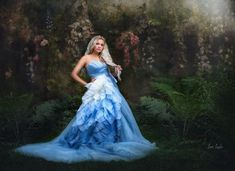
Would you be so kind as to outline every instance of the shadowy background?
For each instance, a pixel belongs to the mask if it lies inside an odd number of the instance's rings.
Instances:
[[[0,170],[79,170],[83,171],[100,170],[181,170],[209,171],[234,170],[235,138],[235,79],[234,57],[235,53],[235,0],[179,0],[175,1],[167,0],[137,0],[133,1],[121,0],[68,0],[0,0],[0,143]],[[72,118],[81,103],[81,97],[86,90],[70,77],[71,71],[85,51],[88,41],[96,34],[102,35],[106,38],[113,60],[123,67],[122,81],[118,83],[121,90],[131,106],[136,119],[145,137],[150,140],[155,142],[160,149],[146,158],[131,162],[83,162],[75,164],[68,164],[48,162],[41,159],[28,157],[13,153],[11,150],[20,145],[28,143],[47,141],[59,134]],[[89,80],[84,69],[81,74],[84,79]]]

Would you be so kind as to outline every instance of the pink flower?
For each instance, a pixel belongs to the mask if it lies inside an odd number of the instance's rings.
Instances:
[[[123,32],[116,40],[116,48],[122,50],[123,50],[124,57],[123,61],[124,63],[124,67],[128,67],[130,65],[131,61],[131,56],[129,55],[133,54],[134,56],[134,64],[136,65],[138,64],[139,56],[139,52],[137,47],[139,43],[139,37],[132,32]]]
[[[139,40],[138,36],[137,36],[132,33],[130,39],[130,43],[133,47],[134,46],[138,45],[139,41]]]
[[[35,62],[39,62],[40,59],[38,54],[36,54],[33,58],[34,63]]]
[[[129,66],[130,62],[130,55],[129,48],[127,45],[124,49],[124,67],[125,67]]]

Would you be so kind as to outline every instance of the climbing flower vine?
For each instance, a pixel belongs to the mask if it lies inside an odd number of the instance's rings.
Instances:
[[[115,45],[117,49],[122,51],[124,59],[123,58],[124,67],[127,67],[131,65],[132,64],[136,66],[137,64],[138,66],[139,58],[139,51],[138,47],[139,43],[139,37],[132,32],[123,32],[116,40],[116,45]],[[132,58],[133,56],[133,60]]]

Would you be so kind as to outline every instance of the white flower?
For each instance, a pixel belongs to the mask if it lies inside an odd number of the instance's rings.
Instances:
[[[40,46],[44,47],[44,46],[48,45],[48,40],[44,39],[40,42]]]

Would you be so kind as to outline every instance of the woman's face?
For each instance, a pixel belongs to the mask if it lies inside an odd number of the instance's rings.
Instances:
[[[94,42],[95,44],[94,43],[94,47],[93,51],[97,53],[101,53],[103,51],[104,47],[104,40],[100,39],[99,39]]]

